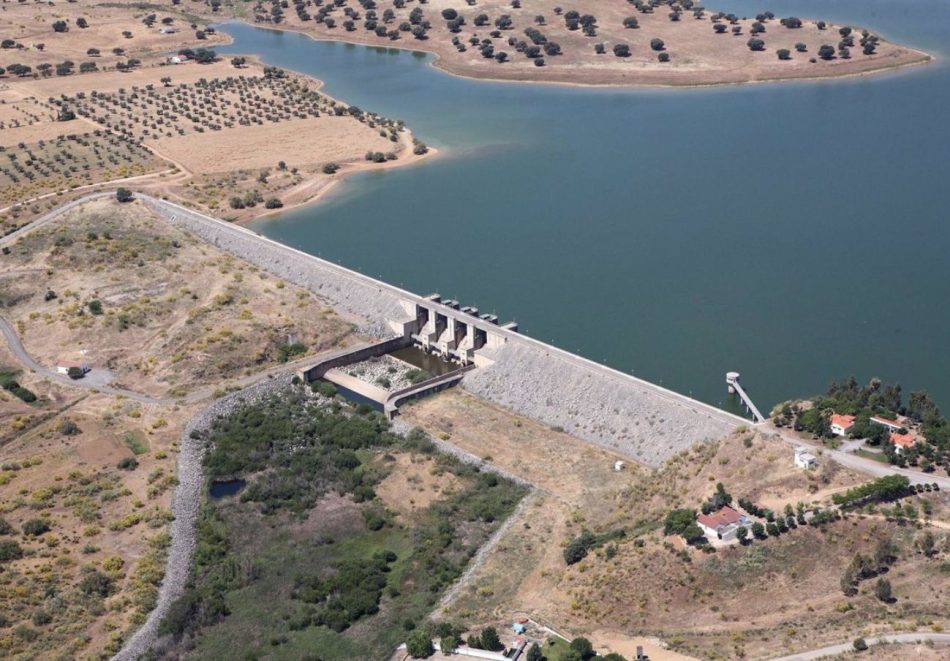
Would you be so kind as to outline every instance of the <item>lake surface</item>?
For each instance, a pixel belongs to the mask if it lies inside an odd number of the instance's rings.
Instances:
[[[419,166],[351,177],[323,203],[255,223],[254,228],[270,237],[425,295],[434,291],[519,323],[525,333],[706,401],[728,407],[723,374],[736,369],[759,406],[823,390],[831,379],[852,375],[900,381],[906,390],[925,389],[950,410],[950,178],[950,69],[941,62],[914,70],[864,79],[693,90],[599,90],[470,81],[440,73],[420,54],[312,40],[300,35],[229,24],[236,43],[222,51],[259,53],[267,63],[302,71],[325,81],[328,94],[406,122],[420,138],[443,152]],[[868,26],[885,37],[945,56],[950,42],[950,3],[934,0],[789,0],[772,11]],[[732,0],[710,6],[746,16],[768,8],[766,4]]]

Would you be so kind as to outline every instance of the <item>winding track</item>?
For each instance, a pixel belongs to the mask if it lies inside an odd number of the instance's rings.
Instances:
[[[911,644],[921,642],[931,642],[942,645],[950,643],[950,634],[940,633],[901,633],[882,635],[878,637],[869,637],[864,639],[868,646],[886,643],[892,644],[896,643]],[[822,658],[854,651],[853,642],[836,644],[813,650],[773,659],[772,661],[811,661]]]

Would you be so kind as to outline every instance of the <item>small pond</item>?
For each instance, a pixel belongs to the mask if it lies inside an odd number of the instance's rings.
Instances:
[[[243,489],[246,485],[246,481],[242,479],[231,479],[233,480],[217,481],[212,482],[210,489],[210,495],[213,500],[235,495]]]

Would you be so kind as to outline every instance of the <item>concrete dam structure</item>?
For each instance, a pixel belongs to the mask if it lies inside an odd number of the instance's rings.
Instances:
[[[162,217],[210,243],[324,299],[342,315],[354,321],[362,332],[380,339],[394,337],[409,338],[422,347],[476,368],[466,373],[461,387],[500,405],[651,466],[659,466],[672,455],[692,445],[726,436],[739,426],[751,424],[746,419],[519,334],[515,324],[498,324],[498,320],[434,295],[426,298],[374,279],[261,236],[249,230],[166,201],[139,194],[139,198]]]
[[[482,349],[490,350],[499,348],[505,344],[508,335],[500,331],[517,332],[516,322],[509,322],[499,327],[497,315],[479,314],[479,309],[469,306],[463,307],[455,300],[443,300],[439,294],[430,294],[423,303],[407,299],[401,302],[407,316],[392,323],[392,328],[398,335],[412,339],[424,350],[438,354],[444,358],[454,360],[463,365],[474,364],[478,366],[490,365],[492,361]]]

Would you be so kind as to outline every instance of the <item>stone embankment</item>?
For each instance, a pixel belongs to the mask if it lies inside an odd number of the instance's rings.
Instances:
[[[673,455],[697,443],[722,438],[744,423],[742,419],[683,396],[566,355],[537,343],[509,343],[495,354],[495,365],[470,372],[461,383],[466,390],[580,438],[600,445],[651,466],[660,466]]]
[[[339,267],[263,237],[243,228],[205,216],[155,198],[140,196],[145,203],[167,220],[220,249],[230,253],[288,282],[309,290],[335,307],[337,311],[357,320],[362,332],[382,338],[393,334],[387,322],[406,316],[394,289]]]
[[[150,650],[158,637],[159,626],[173,603],[182,595],[190,575],[193,554],[196,543],[196,521],[202,497],[203,481],[202,463],[205,449],[203,440],[192,438],[193,431],[206,432],[218,418],[232,414],[236,409],[259,400],[274,391],[290,384],[291,376],[285,375],[258,383],[216,400],[191,419],[186,426],[180,438],[177,475],[178,484],[173,497],[171,509],[174,519],[171,525],[171,541],[164,575],[159,591],[156,605],[145,622],[126,643],[114,659],[118,661],[134,661]]]
[[[547,345],[512,333],[504,347],[494,350],[495,365],[473,371],[461,383],[469,391],[549,425],[560,427],[570,434],[601,445],[647,465],[658,466],[678,452],[694,444],[726,436],[744,422],[741,418],[654,385],[613,371]],[[142,199],[165,218],[206,241],[277,276],[313,292],[342,313],[359,320],[360,330],[377,337],[388,337],[392,332],[387,322],[406,316],[399,299],[401,290],[262,237],[250,231],[144,195]]]

